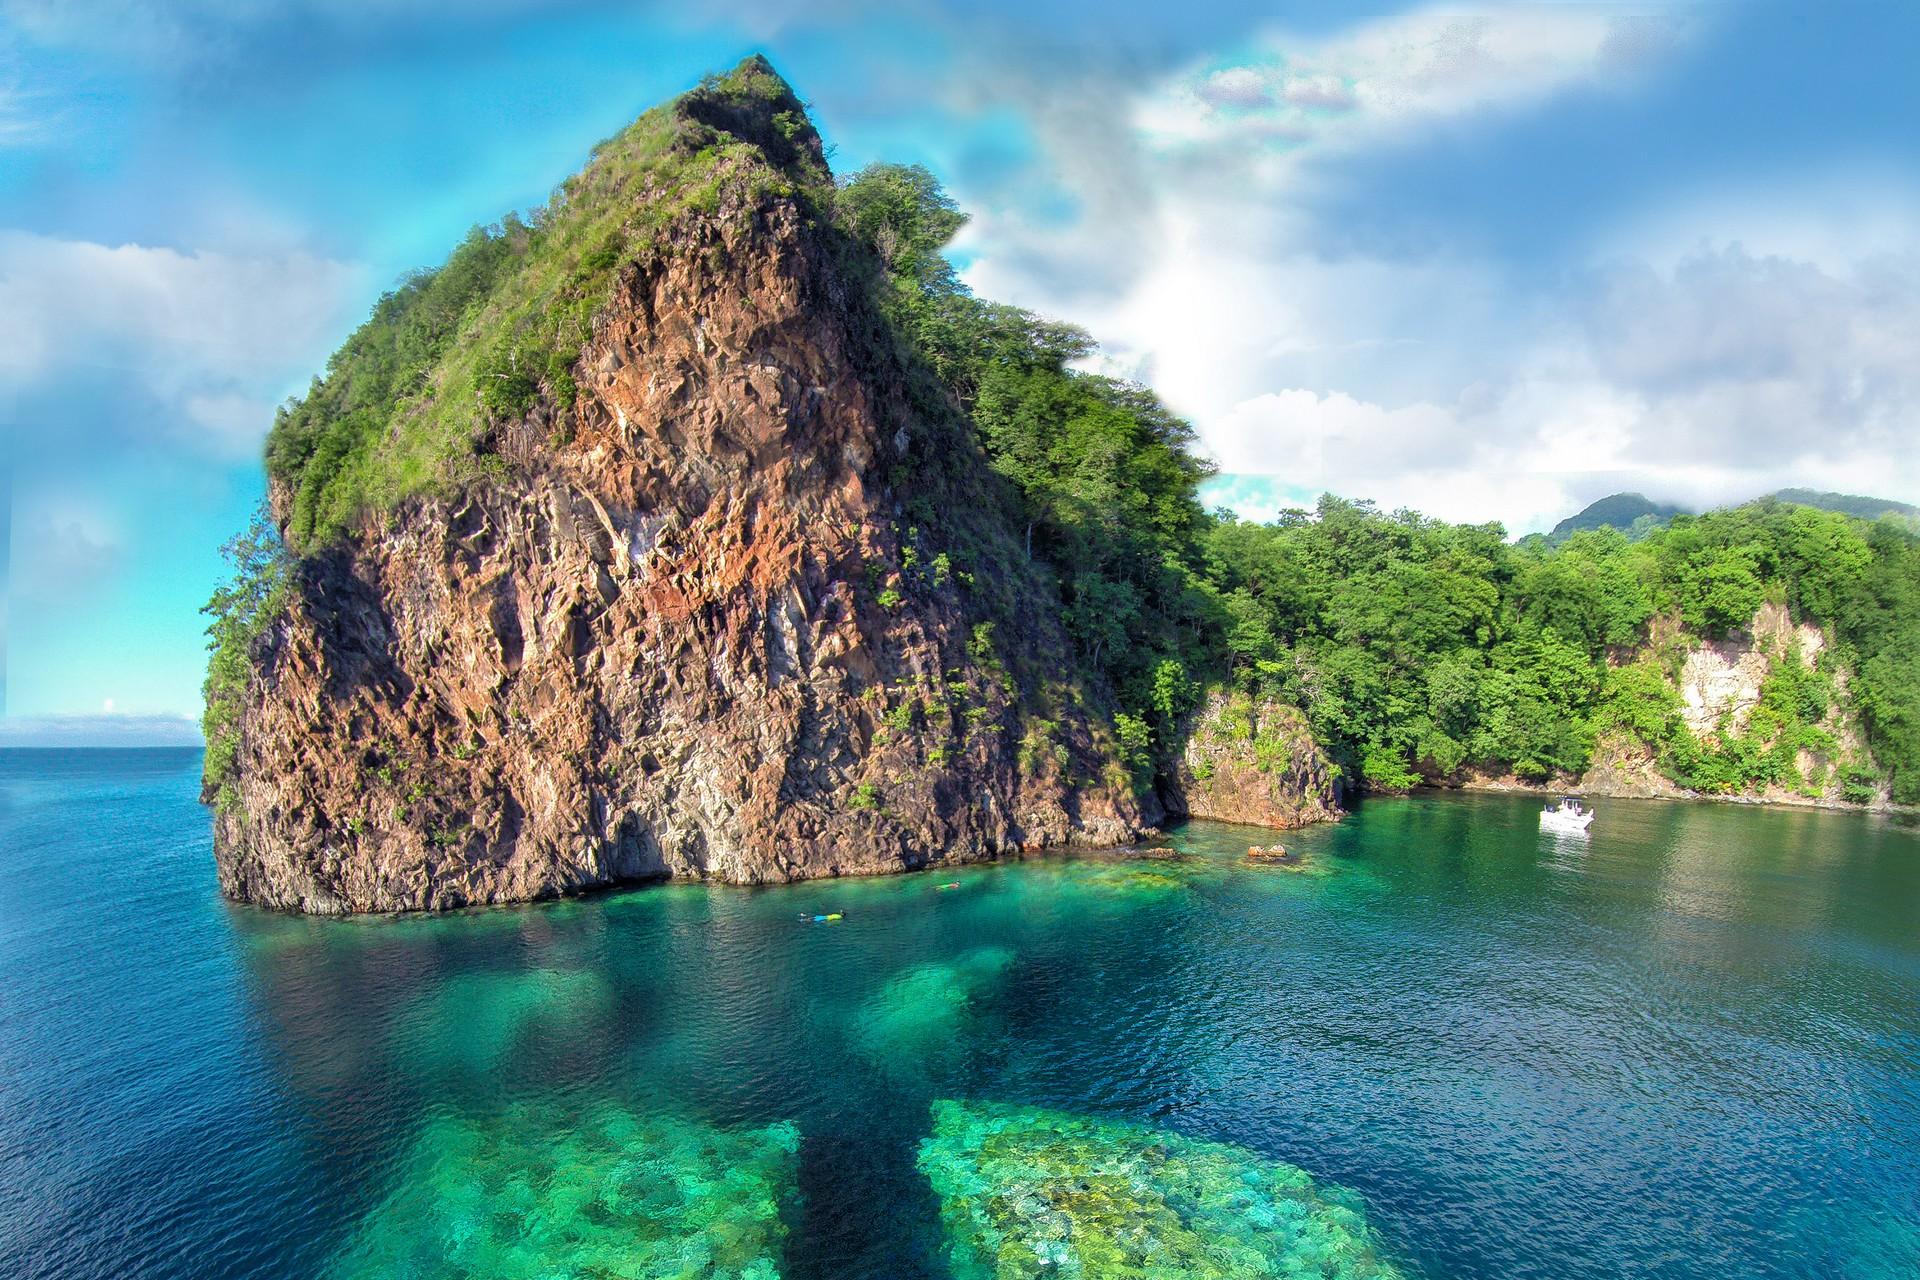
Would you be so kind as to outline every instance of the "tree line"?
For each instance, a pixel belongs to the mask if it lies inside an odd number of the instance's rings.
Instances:
[[[1170,750],[1202,687],[1224,683],[1293,700],[1350,779],[1364,787],[1395,790],[1478,767],[1541,780],[1581,774],[1602,743],[1648,751],[1668,778],[1709,793],[1782,785],[1820,790],[1834,770],[1849,797],[1867,801],[1886,783],[1897,801],[1920,802],[1920,543],[1907,528],[1771,500],[1686,518],[1635,542],[1610,529],[1578,533],[1556,546],[1537,536],[1511,544],[1499,524],[1459,525],[1331,497],[1262,525],[1204,508],[1198,493],[1211,468],[1193,452],[1194,431],[1145,389],[1075,368],[1095,347],[1083,332],[972,296],[941,252],[966,218],[925,168],[874,164],[840,183],[837,219],[881,264],[875,288],[894,328],[972,422],[1027,551],[1050,572],[1061,620],[1080,657],[1117,695],[1120,738],[1145,752]],[[1690,638],[1720,638],[1746,627],[1769,600],[1824,628],[1832,640],[1816,657],[1790,648],[1773,655],[1759,704],[1745,723],[1697,736],[1686,727],[1675,681]],[[1849,752],[1827,713],[1843,696],[1857,715],[1872,753]],[[1800,753],[1822,762],[1803,777]]]

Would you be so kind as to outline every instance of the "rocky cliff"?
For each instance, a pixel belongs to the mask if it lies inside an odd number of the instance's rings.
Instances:
[[[924,393],[864,295],[853,252],[821,209],[821,145],[791,92],[758,60],[675,105],[666,124],[699,172],[700,199],[669,188],[636,192],[609,292],[575,358],[558,362],[521,413],[475,412],[474,467],[383,507],[356,511],[343,535],[303,551],[289,573],[288,604],[254,642],[215,837],[221,885],[233,898],[319,913],[443,908],[540,898],[628,880],[677,875],[742,883],[889,871],[1077,841],[1123,842],[1160,817],[1115,758],[1104,691],[1082,686],[1014,539],[980,495],[990,480],[964,422]],[[292,521],[299,476],[275,476],[275,517]]]
[[[1272,698],[1257,699],[1246,692],[1214,690],[1188,720],[1181,752],[1163,781],[1165,808],[1176,815],[1285,829],[1337,819],[1341,814],[1339,770],[1315,741],[1300,710]]]
[[[1748,626],[1717,640],[1691,635],[1671,615],[1654,619],[1644,644],[1613,654],[1613,665],[1637,663],[1661,670],[1675,721],[1664,749],[1624,730],[1601,734],[1585,774],[1545,784],[1483,773],[1467,775],[1465,785],[1489,789],[1558,791],[1573,788],[1591,795],[1637,798],[1717,798],[1776,804],[1854,805],[1886,802],[1884,783],[1863,786],[1854,770],[1872,759],[1850,696],[1851,669],[1834,655],[1830,635],[1811,622],[1794,620],[1784,605],[1770,601],[1757,610]],[[1690,774],[1709,781],[1714,771],[1699,762],[1715,757],[1778,758],[1771,780],[1741,785],[1689,786]]]

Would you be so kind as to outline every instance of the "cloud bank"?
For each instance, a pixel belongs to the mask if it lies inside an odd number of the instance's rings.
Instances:
[[[75,715],[0,717],[0,749],[15,748],[148,747],[162,746],[197,747],[203,743],[196,722],[182,715]]]
[[[1571,95],[1624,94],[1681,56],[1700,33],[1671,15],[1571,6],[1405,15],[1314,40],[1273,33],[1245,57],[1196,65],[1131,96],[1131,130],[1118,154],[1135,201],[1128,220],[1051,220],[989,210],[970,234],[968,280],[981,292],[1081,322],[1107,344],[1106,368],[1148,381],[1193,422],[1222,471],[1267,482],[1219,489],[1256,515],[1275,495],[1331,491],[1456,519],[1500,519],[1516,532],[1546,526],[1601,493],[1629,487],[1702,505],[1796,484],[1920,499],[1920,471],[1910,447],[1920,408],[1920,236],[1808,257],[1827,191],[1774,192],[1769,223],[1750,239],[1729,238],[1725,210],[1680,203],[1645,221],[1661,230],[1638,244],[1630,234],[1543,268],[1518,269],[1487,247],[1455,242],[1364,244],[1329,222],[1317,198],[1366,164],[1432,137],[1488,136]],[[1125,265],[1096,296],[1029,265],[1091,256]],[[1892,191],[1882,225],[1920,226]]]

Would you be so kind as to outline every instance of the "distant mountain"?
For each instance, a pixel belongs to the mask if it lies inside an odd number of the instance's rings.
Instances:
[[[1920,507],[1887,499],[1795,488],[1778,490],[1770,496],[1781,502],[1799,504],[1873,520],[1889,514],[1898,516],[1909,521],[1920,520]]]
[[[1556,544],[1575,532],[1611,526],[1636,539],[1668,523],[1676,515],[1693,513],[1683,506],[1655,502],[1636,492],[1609,494],[1555,525],[1547,537]],[[1757,498],[1752,501],[1772,500],[1836,512],[1870,520],[1892,515],[1920,527],[1920,507],[1887,499],[1789,487]]]
[[[1656,503],[1639,493],[1630,492],[1609,495],[1595,501],[1574,515],[1564,519],[1554,526],[1549,536],[1553,541],[1561,540],[1575,532],[1610,527],[1626,532],[1633,532],[1638,521],[1646,518],[1650,522],[1639,531],[1665,524],[1675,515],[1688,513],[1685,508],[1669,504]]]

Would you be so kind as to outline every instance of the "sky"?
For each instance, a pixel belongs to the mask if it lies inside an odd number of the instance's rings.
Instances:
[[[1258,519],[1329,492],[1527,533],[1622,488],[1701,507],[1793,485],[1920,501],[1920,75],[1920,5],[1635,3],[1436,6],[984,3],[610,4],[480,0],[0,0],[0,477],[10,476],[10,564],[0,560],[0,647],[6,678],[0,744],[192,741],[204,660],[201,605],[221,574],[220,543],[243,524],[265,488],[259,452],[272,416],[405,271],[439,261],[469,227],[540,203],[602,137],[710,71],[762,50],[809,101],[842,173],[878,159],[926,163],[973,216],[951,253],[976,292],[1082,325],[1103,344],[1097,367],[1150,385],[1191,421],[1220,472],[1206,497]]]

